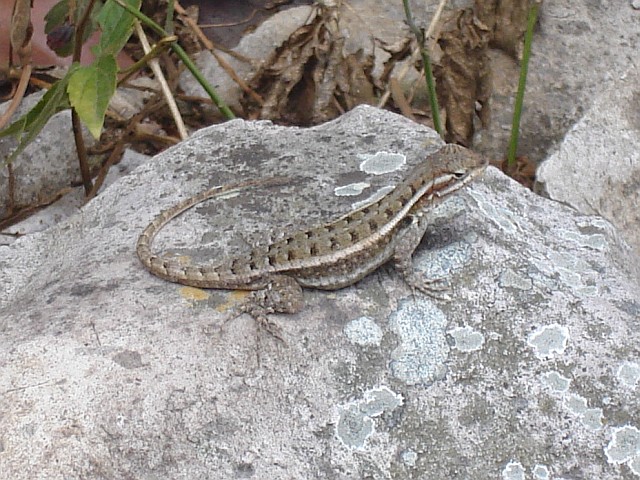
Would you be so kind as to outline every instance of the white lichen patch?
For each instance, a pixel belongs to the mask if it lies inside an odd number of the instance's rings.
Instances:
[[[511,269],[507,269],[500,275],[498,279],[499,285],[503,288],[513,288],[518,290],[527,291],[532,289],[533,283],[531,279],[521,275]]]
[[[626,387],[634,390],[640,380],[640,364],[633,362],[625,362],[621,364],[616,373],[618,380]]]
[[[469,352],[481,349],[484,343],[485,339],[483,334],[467,326],[465,327],[457,327],[446,332],[454,339],[454,343],[453,347],[463,352]]]
[[[602,409],[598,408],[590,408],[592,409],[587,409],[581,417],[581,421],[586,428],[592,431],[600,430],[603,426],[602,417],[603,419],[603,413]]]
[[[364,392],[363,399],[361,403],[361,411],[371,417],[376,417],[382,414],[386,411],[392,411],[402,405],[404,401],[402,395],[397,394],[385,386],[383,386]]]
[[[586,412],[588,407],[587,400],[583,397],[579,395],[575,394],[570,394],[565,397],[563,401],[563,406],[573,414],[577,416],[581,416]]]
[[[519,219],[510,211],[506,209],[487,201],[486,196],[476,192],[472,189],[467,189],[467,194],[471,196],[476,202],[478,209],[482,212],[484,217],[492,221],[500,228],[507,233],[515,233],[520,231]]]
[[[581,288],[583,285],[583,283],[581,275],[574,271],[566,268],[556,267],[555,271],[559,276],[561,281],[566,285],[573,288]]]
[[[414,302],[404,302],[392,316],[389,323],[390,330],[398,336],[398,347],[391,352],[390,370],[395,377],[409,385],[422,384],[429,384],[438,379],[443,378],[445,371],[445,361],[450,350],[445,337],[446,318],[444,313],[428,300],[418,300]]]
[[[583,259],[570,253],[564,252],[552,252],[549,256],[549,260],[548,264],[550,269],[550,274],[559,276],[561,282],[566,285],[573,288],[583,288],[588,287],[591,282],[595,280],[594,271],[592,267]]]
[[[381,151],[372,155],[370,154],[361,154],[357,156],[363,160],[360,165],[360,170],[368,174],[380,175],[396,171],[406,164],[406,157],[404,154]]]
[[[520,462],[510,461],[505,467],[502,472],[502,476],[503,480],[525,480],[525,470]]]
[[[552,372],[547,372],[542,375],[542,383],[554,393],[560,395],[564,394],[568,391],[571,381],[570,379],[563,376],[557,371],[550,371]]]
[[[343,331],[351,343],[361,346],[379,346],[383,336],[383,331],[371,318],[364,316],[348,322]]]
[[[563,354],[567,345],[569,337],[569,331],[567,327],[556,324],[539,327],[534,333],[530,335],[527,341],[528,345],[533,349],[536,356],[541,359],[549,358],[555,355]]]
[[[335,432],[337,438],[347,447],[353,449],[360,450],[364,449],[366,441],[375,431],[375,427],[373,419],[362,413],[357,405],[352,404],[344,406],[338,408],[338,419]]]
[[[453,272],[462,270],[472,259],[472,250],[471,245],[474,239],[464,238],[461,241],[453,242],[441,248],[426,249],[414,256],[414,263],[416,267],[424,272],[424,276],[429,279],[445,279],[450,277]]]
[[[400,456],[403,463],[409,467],[414,467],[416,463],[418,456],[418,454],[414,451],[410,449],[403,451]]]
[[[580,247],[587,247],[596,250],[603,250],[607,244],[607,238],[602,234],[582,234],[573,230],[557,229],[558,237],[559,237],[575,244]]]
[[[574,415],[580,418],[581,423],[588,429],[594,431],[601,429],[603,425],[602,423],[603,413],[602,409],[598,408],[588,408],[588,401],[583,397],[576,394],[570,394],[563,398],[563,406]]]
[[[640,430],[634,426],[628,425],[622,427],[614,428],[611,440],[604,450],[606,456],[609,462],[615,464],[621,464],[626,463],[635,475],[640,476],[640,448]]]
[[[534,479],[539,480],[549,480],[550,478],[550,472],[548,468],[546,466],[537,464],[534,468],[533,471],[533,475]]]
[[[538,258],[535,263],[537,268],[549,279],[553,279],[557,284],[555,289],[569,287],[581,295],[592,296],[597,295],[598,291],[597,285],[601,282],[598,274],[586,260],[572,253],[566,252],[551,252],[547,258]]]
[[[549,258],[553,265],[565,269],[570,272],[579,272],[584,273],[593,271],[592,267],[583,259],[572,253],[561,251],[555,251],[550,253]]]
[[[387,387],[383,386],[365,392],[363,398],[337,407],[337,414],[335,435],[344,445],[351,449],[360,450],[364,449],[368,438],[375,433],[375,423],[373,418],[391,412],[403,404],[403,397],[392,391]]]
[[[334,194],[337,196],[356,196],[361,194],[365,190],[371,186],[371,184],[364,182],[358,182],[334,188]]]
[[[586,297],[592,297],[597,296],[599,291],[597,287],[595,286],[586,286],[579,288],[577,291],[582,295]]]

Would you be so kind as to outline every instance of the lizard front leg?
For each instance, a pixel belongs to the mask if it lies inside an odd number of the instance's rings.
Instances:
[[[427,278],[422,274],[416,271],[412,262],[412,257],[414,252],[420,243],[426,231],[428,223],[424,216],[411,215],[411,217],[407,217],[406,221],[411,222],[398,233],[398,240],[395,247],[392,259],[395,268],[402,276],[406,284],[413,290],[418,290],[432,297],[445,299],[449,297],[444,292],[450,288],[446,280],[438,278],[434,279]]]

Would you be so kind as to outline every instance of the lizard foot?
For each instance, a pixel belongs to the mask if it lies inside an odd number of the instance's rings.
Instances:
[[[451,298],[449,294],[451,287],[448,281],[442,278],[427,278],[415,272],[411,272],[404,275],[404,279],[407,284],[412,290],[415,296],[415,291],[417,290],[431,297],[442,300],[450,300]]]
[[[273,313],[296,313],[303,307],[303,295],[301,287],[294,278],[283,275],[274,275],[270,277],[265,288],[253,291],[249,296],[244,304],[241,308],[241,311],[248,314],[255,319],[259,326],[263,328],[269,333],[280,340],[284,341],[281,327],[267,316]]]

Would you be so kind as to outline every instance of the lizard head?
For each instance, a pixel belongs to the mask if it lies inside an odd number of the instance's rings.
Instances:
[[[430,201],[435,197],[443,197],[459,189],[481,174],[488,164],[487,159],[481,155],[466,148],[455,144],[447,144],[435,153],[429,156],[417,167],[415,172],[409,176],[413,182],[413,191],[423,190],[424,201]]]
[[[447,144],[434,154],[427,158],[427,164],[432,160],[431,166],[435,174],[452,174],[458,179],[462,179],[467,175],[473,172],[476,174],[484,170],[488,163],[487,159],[481,155],[460,145],[452,144]]]

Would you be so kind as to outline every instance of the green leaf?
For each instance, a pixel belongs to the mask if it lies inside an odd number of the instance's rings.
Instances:
[[[96,60],[92,65],[84,67],[78,67],[69,80],[67,88],[70,103],[95,138],[99,138],[104,120],[104,116],[110,100],[116,89],[117,65],[114,55],[104,55]]]
[[[134,17],[123,8],[112,0],[108,0],[100,12],[97,19],[102,31],[99,44],[95,46],[93,50],[97,57],[106,54],[117,55],[127,42],[133,29],[133,23]],[[136,10],[140,9],[141,0],[125,0],[123,1]]]
[[[66,88],[70,78],[78,67],[75,63],[70,68],[66,75],[52,86],[32,109],[19,119],[0,132],[0,137],[4,137],[12,135],[16,136],[19,142],[15,151],[3,162],[3,166],[13,161],[39,133],[52,116],[57,113],[70,107],[69,100]]]
[[[53,6],[45,16],[45,32],[47,35],[47,44],[58,56],[63,57],[69,56],[73,53],[75,28],[83,13],[88,6],[90,0],[78,0],[74,1],[75,11],[69,11],[69,0],[61,0]],[[93,6],[91,13],[84,30],[83,43],[87,40],[96,29],[97,21],[97,17],[102,7],[102,1],[96,1]]]
[[[49,33],[56,27],[60,26],[64,24],[68,17],[68,0],[61,0],[51,8],[44,18],[46,22],[45,25],[45,33]]]

